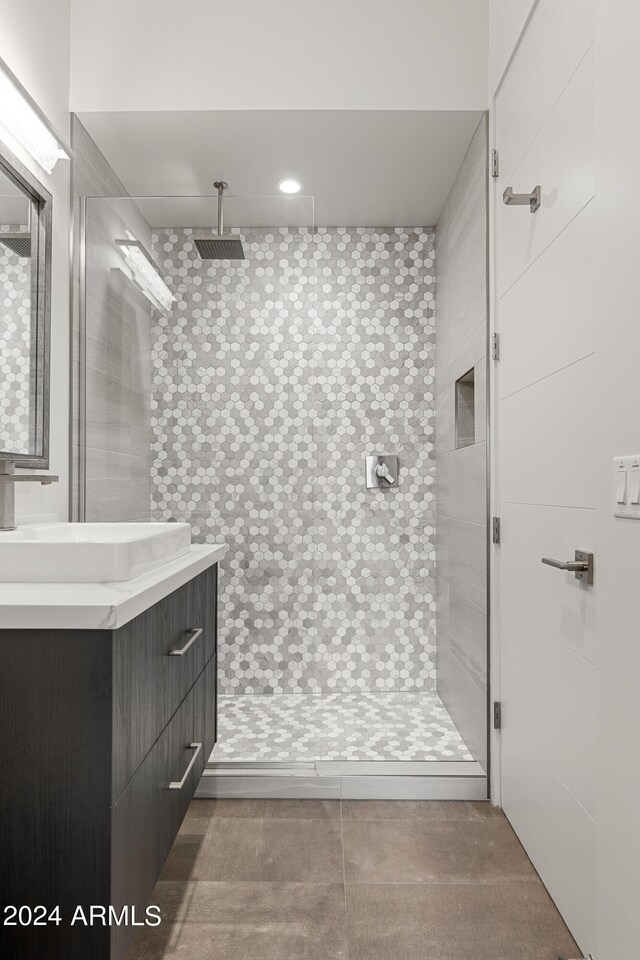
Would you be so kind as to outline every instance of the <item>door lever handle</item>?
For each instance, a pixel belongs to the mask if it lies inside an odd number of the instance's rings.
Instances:
[[[594,581],[594,554],[576,549],[574,561],[561,561],[550,558],[541,558],[542,563],[564,571],[574,572],[575,578],[592,585]]]
[[[551,566],[558,569],[569,571],[580,571],[588,569],[588,564],[582,561],[560,561],[549,558],[542,558],[541,563]]]

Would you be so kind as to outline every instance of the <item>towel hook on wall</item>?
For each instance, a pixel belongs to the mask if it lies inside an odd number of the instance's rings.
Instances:
[[[528,205],[531,213],[535,213],[541,205],[541,186],[537,185],[531,193],[522,193],[518,194],[514,192],[512,187],[507,187],[503,194],[503,202],[507,205]]]

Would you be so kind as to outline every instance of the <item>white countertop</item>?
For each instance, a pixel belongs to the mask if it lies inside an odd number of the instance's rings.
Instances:
[[[112,583],[0,583],[0,629],[101,629],[110,630],[119,628],[223,558],[227,551],[226,544],[213,545],[192,545],[189,553],[132,580]]]

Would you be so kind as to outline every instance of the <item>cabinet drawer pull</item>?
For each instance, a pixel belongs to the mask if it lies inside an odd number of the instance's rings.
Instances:
[[[179,790],[183,788],[196,761],[202,749],[203,745],[202,743],[190,743],[188,749],[195,751],[181,780],[179,781],[171,781],[167,789],[174,790]]]
[[[203,632],[203,628],[193,628],[190,632],[190,638],[186,644],[183,647],[170,650],[169,656],[183,656],[191,646]]]

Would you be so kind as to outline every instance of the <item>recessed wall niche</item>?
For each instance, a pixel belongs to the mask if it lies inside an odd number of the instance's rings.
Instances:
[[[467,372],[455,382],[455,414],[456,436],[456,449],[475,444],[475,378],[474,367]]]

